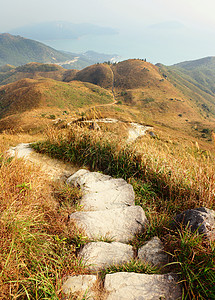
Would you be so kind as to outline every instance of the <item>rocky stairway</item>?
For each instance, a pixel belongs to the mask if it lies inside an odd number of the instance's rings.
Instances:
[[[175,274],[153,274],[153,275],[130,272],[119,272],[105,275],[103,283],[98,275],[100,271],[111,265],[116,264],[128,263],[132,260],[137,259],[145,263],[149,263],[153,265],[162,265],[168,262],[168,258],[163,249],[162,243],[156,236],[140,248],[137,253],[134,253],[132,246],[127,243],[137,234],[143,231],[148,221],[143,210],[140,206],[135,206],[135,195],[132,186],[122,179],[115,179],[107,175],[82,169],[75,172],[75,169],[60,165],[55,161],[56,170],[53,175],[51,172],[52,179],[63,179],[67,178],[67,184],[72,185],[79,186],[83,192],[83,196],[80,202],[82,210],[71,214],[69,220],[85,233],[92,242],[87,243],[77,255],[87,267],[90,274],[74,276],[70,276],[65,279],[62,289],[68,300],[73,296],[77,299],[96,299],[119,300],[129,300],[136,299],[140,300],[161,299],[165,299],[174,300],[182,298],[181,289]],[[16,155],[23,158],[32,163],[41,165],[41,157],[32,150],[28,144],[22,144],[10,149],[8,152],[10,156]],[[49,160],[43,160],[43,169],[47,172],[50,168],[51,164]],[[75,173],[68,178],[68,172]],[[102,290],[95,287],[98,286],[103,286]]]
[[[67,183],[71,185],[79,186],[83,192],[83,196],[80,202],[83,209],[70,215],[70,222],[74,222],[76,226],[84,232],[92,241],[85,245],[78,255],[78,256],[87,267],[89,271],[98,272],[112,265],[118,265],[129,262],[135,259],[155,265],[161,265],[167,263],[168,258],[163,249],[162,244],[159,238],[155,237],[138,250],[136,256],[131,245],[127,244],[137,233],[142,233],[148,221],[143,210],[140,206],[135,206],[135,195],[132,186],[122,179],[115,179],[107,175],[82,169],[68,178]],[[67,279],[63,286],[63,292],[69,296],[77,291],[80,295],[90,297],[86,299],[121,299],[127,300],[134,299],[181,299],[181,291],[180,287],[177,283],[177,276],[174,274],[154,275],[142,274],[131,272],[119,272],[112,274],[106,274],[104,281],[104,288],[100,295],[95,288],[98,278],[96,275],[86,275],[72,276]],[[101,239],[106,240],[110,242],[102,242]]]

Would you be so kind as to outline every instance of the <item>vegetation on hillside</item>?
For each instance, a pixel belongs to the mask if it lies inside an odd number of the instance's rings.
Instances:
[[[111,103],[113,101],[112,94],[108,91],[92,84],[88,83],[83,83],[75,81],[70,83],[66,83],[48,79],[39,79],[35,80],[29,79],[25,79],[3,86],[0,90],[0,113],[1,117],[24,112],[24,111],[28,111],[34,108],[45,107],[52,107],[66,109],[91,106],[97,104]]]
[[[90,66],[81,71],[78,72],[73,79],[74,80],[78,80],[84,82],[89,82],[107,89],[108,88],[112,88],[114,78],[113,77],[113,73],[111,69],[108,65],[104,64],[95,64],[97,65]]]
[[[160,70],[151,64],[140,60],[130,60],[119,64],[109,65],[97,64],[80,72],[72,71],[65,72],[59,67],[51,65],[30,64],[14,69],[10,67],[1,70],[0,78],[9,74],[14,81],[18,74],[33,74],[37,76],[59,76],[70,83],[41,78],[22,80],[0,87],[0,130],[8,129],[28,132],[38,125],[43,134],[44,127],[57,117],[65,116],[72,119],[96,117],[99,110],[99,117],[116,117],[121,120],[155,124],[156,133],[154,137],[147,135],[128,145],[126,138],[127,125],[119,128],[118,124],[101,126],[101,131],[94,131],[79,127],[74,124],[60,130],[50,126],[45,142],[44,136],[14,135],[5,132],[0,135],[0,181],[2,189],[0,197],[0,299],[62,299],[62,279],[69,274],[82,274],[86,268],[75,258],[76,251],[89,240],[72,225],[68,223],[68,214],[80,208],[77,203],[81,192],[64,184],[50,182],[38,168],[26,165],[22,160],[7,158],[3,153],[12,145],[27,141],[44,140],[31,145],[36,150],[54,157],[116,177],[122,177],[132,184],[135,191],[137,205],[141,205],[146,213],[149,223],[142,235],[137,235],[130,243],[136,249],[152,237],[159,236],[165,245],[165,249],[172,257],[172,263],[163,269],[157,269],[134,261],[121,266],[113,266],[105,270],[103,274],[118,271],[130,271],[152,273],[170,271],[177,272],[183,285],[183,299],[215,299],[215,245],[196,233],[192,233],[187,229],[172,229],[171,221],[176,214],[188,209],[204,206],[215,210],[215,175],[214,154],[200,148],[198,143],[183,142],[187,136],[194,141],[196,137],[209,142],[211,148],[214,147],[212,138],[214,125],[213,112],[213,96],[190,81],[187,74],[160,66]],[[114,104],[112,87],[118,104]],[[97,111],[91,108],[97,105]]]
[[[93,170],[102,171],[106,174],[126,179],[133,185],[136,195],[136,204],[141,205],[146,213],[149,225],[141,236],[137,236],[131,243],[134,247],[138,247],[145,241],[156,235],[163,239],[166,245],[166,250],[171,253],[172,259],[171,270],[178,272],[184,285],[184,299],[213,299],[215,292],[214,288],[215,276],[214,270],[215,264],[215,257],[214,246],[195,233],[190,233],[188,229],[180,231],[172,230],[171,221],[176,214],[188,209],[203,206],[214,209],[215,186],[214,173],[214,157],[209,153],[200,151],[196,146],[186,148],[181,145],[176,145],[148,137],[143,138],[130,145],[118,137],[114,137],[113,133],[94,132],[74,127],[70,130],[62,132],[49,131],[47,142],[35,144],[33,148],[57,158],[78,163],[82,166],[86,166]]]
[[[0,34],[0,50],[1,56],[0,61],[0,65],[10,64],[16,66],[22,65],[31,62],[49,63],[62,62],[67,60],[71,60],[75,57],[71,54],[62,53],[54,49],[39,42],[21,37],[22,36],[14,36],[6,33],[4,34]]]
[[[16,136],[7,134],[0,135],[1,147],[0,183],[2,188],[0,196],[0,233],[1,237],[0,242],[0,298],[5,300],[12,299],[62,299],[62,293],[61,288],[63,278],[68,274],[82,274],[85,268],[81,262],[75,256],[76,251],[82,242],[82,233],[77,231],[72,225],[67,222],[68,218],[68,214],[77,209],[77,202],[80,197],[80,191],[77,189],[72,189],[65,185],[60,183],[53,183],[42,173],[38,167],[28,166],[20,159],[9,159],[2,153],[8,149],[9,145],[31,140],[36,138],[23,135]]]

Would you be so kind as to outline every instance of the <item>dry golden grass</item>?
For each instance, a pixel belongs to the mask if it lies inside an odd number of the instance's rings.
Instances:
[[[68,224],[68,215],[75,210],[80,194],[79,190],[70,188],[62,183],[51,183],[39,168],[26,164],[23,160],[17,159],[9,160],[4,155],[1,157],[0,176],[0,183],[1,187],[0,202],[0,299],[42,299],[46,298],[53,299],[61,299],[61,286],[64,275],[82,273],[84,268],[75,256],[76,249],[82,242],[82,233],[78,231],[72,224]],[[9,146],[22,142],[30,142],[36,138],[26,135],[14,135],[5,133],[0,136],[1,146],[0,151],[5,151]]]

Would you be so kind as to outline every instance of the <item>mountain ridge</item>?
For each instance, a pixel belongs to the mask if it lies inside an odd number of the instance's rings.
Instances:
[[[48,64],[52,63],[60,65],[68,69],[74,68],[81,69],[88,66],[98,62],[102,62],[106,60],[115,60],[119,58],[117,55],[102,54],[91,51],[80,54],[72,53],[63,51],[59,51],[40,42],[20,36],[15,36],[8,33],[2,33],[0,36],[0,67],[5,65],[9,65],[18,66],[33,62],[44,63]]]

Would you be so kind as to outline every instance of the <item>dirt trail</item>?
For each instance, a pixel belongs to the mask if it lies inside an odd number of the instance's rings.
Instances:
[[[15,156],[18,158],[23,158],[30,163],[37,166],[41,168],[41,169],[50,179],[55,180],[64,180],[70,176],[78,170],[79,168],[73,164],[68,163],[65,163],[59,160],[55,159],[52,158],[44,154],[40,154],[35,152],[34,150],[30,148],[30,144],[26,143],[23,143],[16,146],[17,147],[12,147],[8,150],[7,154],[10,156]]]

